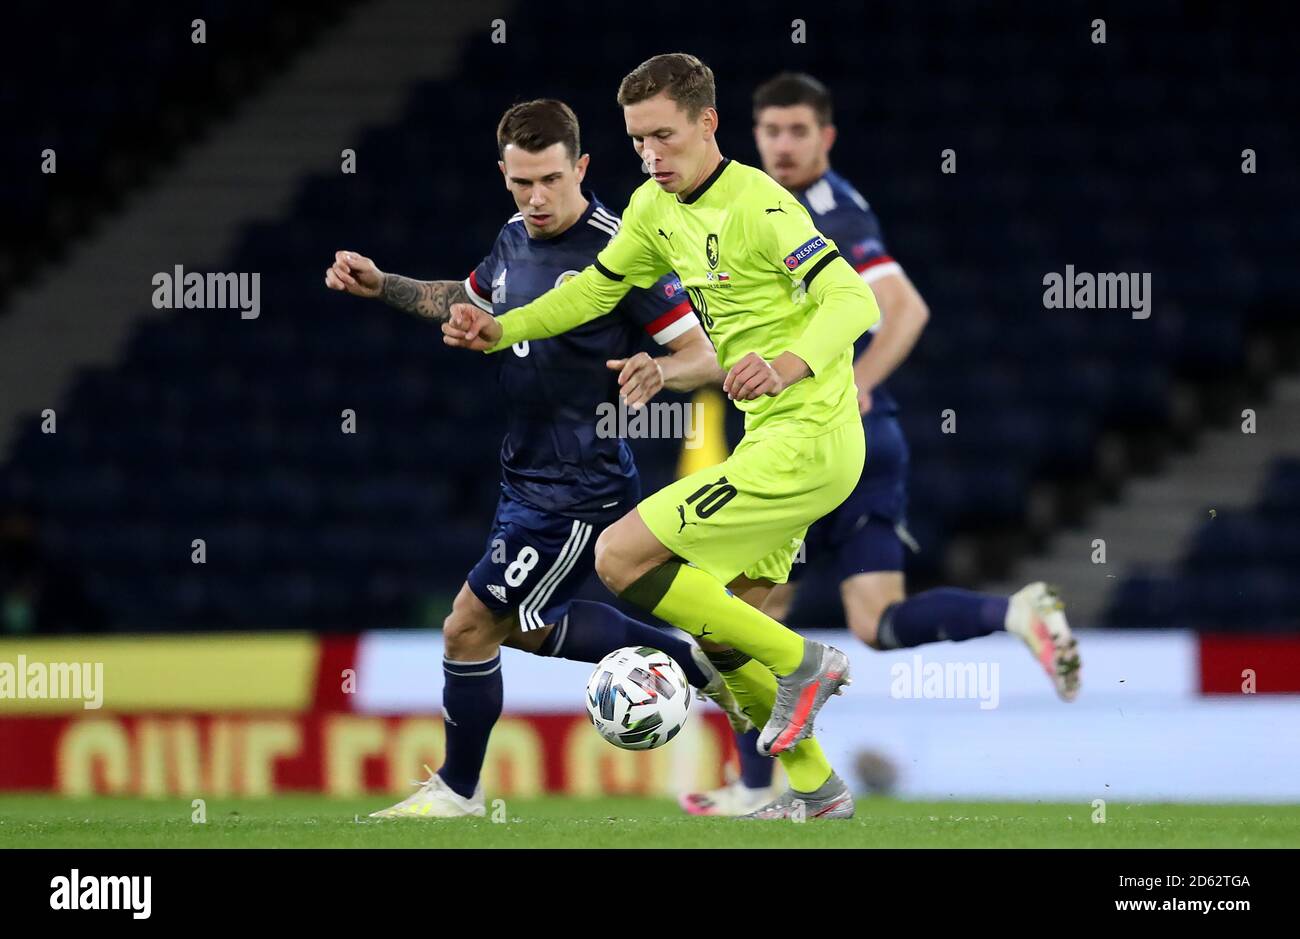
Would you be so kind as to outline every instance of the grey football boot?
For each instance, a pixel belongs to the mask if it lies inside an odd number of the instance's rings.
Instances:
[[[851,683],[848,657],[839,650],[816,641],[805,639],[803,660],[793,673],[785,677],[777,676],[777,695],[769,720],[762,730],[757,747],[760,754],[773,757],[789,749],[813,733],[813,719],[830,696],[843,693],[843,688]]]
[[[805,793],[789,788],[773,801],[755,811],[739,817],[746,819],[775,820],[787,819],[794,821],[851,819],[854,815],[855,805],[852,793],[838,775],[833,773],[816,791]]]

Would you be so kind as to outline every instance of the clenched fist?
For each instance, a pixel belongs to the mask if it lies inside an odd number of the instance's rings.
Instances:
[[[457,303],[451,305],[448,319],[441,325],[445,344],[453,347],[483,351],[495,346],[502,336],[502,328],[493,316],[472,304]]]
[[[663,370],[657,359],[644,352],[640,352],[629,358],[608,360],[605,365],[612,370],[617,370],[620,393],[628,407],[635,409],[641,408],[653,398],[664,386],[665,382]]]
[[[750,400],[765,395],[777,395],[784,389],[785,383],[774,367],[756,353],[750,352],[732,366],[723,382],[723,390],[731,400]]]
[[[370,258],[348,251],[338,251],[335,255],[335,262],[325,273],[325,283],[327,287],[365,298],[377,298],[382,294],[384,275]]]

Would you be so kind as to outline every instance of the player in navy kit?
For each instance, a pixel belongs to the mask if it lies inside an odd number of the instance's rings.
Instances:
[[[640,500],[640,481],[626,441],[599,433],[599,406],[622,397],[628,407],[643,407],[660,389],[687,390],[723,379],[712,348],[674,275],[668,275],[648,289],[633,289],[611,313],[555,338],[521,343],[495,358],[507,428],[501,451],[502,491],[484,555],[470,572],[445,622],[444,695],[447,753],[443,766],[413,795],[375,816],[423,818],[484,815],[484,797],[479,777],[490,732],[502,709],[499,647],[505,644],[539,654],[595,662],[620,647],[650,645],[674,657],[696,687],[719,703],[737,728],[748,724],[717,671],[691,642],[628,618],[608,605],[572,598],[592,571],[596,535]],[[325,277],[328,287],[366,297],[381,297],[397,308],[434,320],[446,320],[451,303],[472,303],[497,316],[530,302],[589,265],[619,228],[619,219],[581,188],[589,158],[581,152],[577,119],[563,102],[542,99],[512,106],[501,119],[497,133],[501,172],[519,210],[502,228],[490,252],[464,281],[420,281],[380,271],[369,258],[340,250]],[[633,352],[643,334],[670,351],[660,358]]]
[[[872,289],[881,310],[881,320],[855,343],[855,374],[867,443],[867,457],[859,484],[845,502],[810,528],[804,541],[804,564],[793,565],[792,582],[809,564],[830,564],[838,580],[847,625],[858,638],[875,649],[896,649],[945,640],[964,640],[1005,630],[1024,640],[1066,702],[1079,691],[1079,656],[1058,596],[1043,583],[1031,583],[1009,598],[953,588],[938,588],[907,598],[903,574],[904,546],[917,550],[905,526],[908,449],[897,418],[898,406],[884,380],[906,359],[928,321],[928,308],[900,265],[887,251],[879,223],[867,202],[849,182],[829,167],[829,154],[836,136],[829,91],[810,75],[784,73],[757,88],[754,97],[755,140],[766,172],[792,192],[810,213],[818,230],[829,236]],[[737,737],[742,776],[722,789],[682,795],[681,806],[691,814],[741,815],[771,800],[771,761],[756,754],[753,730]],[[789,612],[797,584],[779,584],[769,596],[763,611],[781,621]]]

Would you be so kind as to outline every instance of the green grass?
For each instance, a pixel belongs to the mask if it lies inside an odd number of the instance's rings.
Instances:
[[[667,800],[629,798],[516,800],[507,803],[504,823],[475,819],[424,821],[368,819],[365,814],[386,803],[385,797],[345,800],[296,795],[263,800],[213,798],[207,801],[207,824],[194,824],[189,800],[92,799],[74,800],[48,796],[0,796],[0,847],[280,847],[303,848],[352,847],[681,847],[914,847],[918,848],[1031,847],[1300,847],[1300,806],[1133,804],[1109,803],[1105,824],[1093,824],[1090,804],[914,802],[880,799],[860,799],[856,818],[849,822],[767,823],[685,817]]]

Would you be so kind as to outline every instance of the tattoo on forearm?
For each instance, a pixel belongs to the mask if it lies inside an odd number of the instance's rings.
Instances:
[[[448,318],[451,304],[472,302],[460,281],[421,281],[394,274],[385,274],[382,296],[385,302],[398,309],[429,319],[444,320]]]

